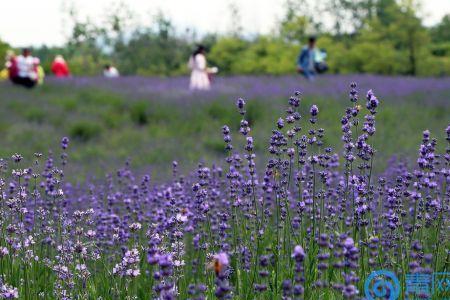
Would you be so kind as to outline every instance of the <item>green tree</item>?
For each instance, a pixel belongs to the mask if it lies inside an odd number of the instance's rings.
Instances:
[[[317,41],[317,48],[323,49],[327,51],[327,62],[329,66],[329,72],[334,73],[352,73],[356,72],[355,66],[351,64],[349,51],[343,42],[336,39],[330,35],[320,35]]]
[[[360,31],[357,36],[350,52],[350,56],[354,56],[352,62],[358,65],[357,72],[371,72],[387,74],[404,73],[412,75],[416,75],[421,72],[420,68],[424,66],[423,62],[427,59],[429,51],[427,46],[429,42],[429,37],[426,29],[422,26],[421,21],[416,15],[417,6],[411,1],[406,1],[399,4],[397,2],[389,0],[383,0],[378,2],[377,11],[377,15],[366,22],[365,28]],[[369,45],[374,49],[383,49],[383,51],[379,50],[379,54],[373,52]],[[364,51],[366,54],[366,59],[364,59]]]
[[[69,14],[73,24],[74,24],[70,36],[66,45],[68,59],[71,65],[73,74],[79,74],[92,75],[100,73],[102,64],[108,61],[107,57],[103,51],[102,47],[106,45],[105,38],[107,29],[95,25],[88,19],[81,21],[75,9],[71,7]]]
[[[290,44],[280,39],[273,38],[268,36],[260,36],[254,41],[241,53],[237,56],[235,58],[231,65],[231,73],[250,74],[283,74],[295,72],[295,61],[298,50],[298,46],[295,44]]]
[[[188,42],[176,36],[174,27],[169,19],[160,13],[156,17],[153,28],[147,28],[143,30],[136,30],[127,43],[115,48],[115,54],[117,58],[118,65],[124,74],[157,75],[168,75],[186,72],[186,65],[192,47]]]
[[[223,37],[218,40],[216,44],[212,47],[210,52],[208,56],[211,62],[219,67],[221,73],[228,74],[233,73],[233,66],[236,62],[240,60],[245,50],[246,50],[250,43],[240,38],[232,37]]]
[[[432,27],[430,31],[431,37],[433,41],[438,43],[445,42],[450,42],[450,14],[446,14],[436,26]]]
[[[305,36],[319,32],[321,24],[313,21],[312,14],[307,13],[311,10],[307,1],[303,0],[286,0],[286,9],[285,14],[279,25],[279,29],[278,33],[281,38],[288,42],[296,43],[300,43],[305,40]]]
[[[423,59],[428,55],[429,55],[427,47],[430,41],[429,36],[416,14],[417,7],[413,1],[404,1],[398,6],[393,2],[390,7],[386,9],[388,14],[395,15],[395,22],[390,22],[388,26],[388,36],[390,40],[394,41],[396,47],[400,50],[404,50],[407,54],[409,66],[408,70],[408,74],[413,75],[417,75],[418,73],[419,60]]]

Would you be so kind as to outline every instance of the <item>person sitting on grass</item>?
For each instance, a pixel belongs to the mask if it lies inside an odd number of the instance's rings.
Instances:
[[[37,84],[38,78],[36,62],[35,58],[31,55],[31,51],[26,48],[22,50],[22,54],[18,56],[16,61],[17,65],[17,75],[11,78],[12,82],[15,84],[24,86],[28,88],[32,88]]]
[[[68,77],[70,74],[70,72],[67,64],[65,60],[62,55],[57,55],[52,63],[51,68],[52,73],[57,77]]]
[[[109,78],[116,78],[120,76],[118,70],[113,66],[108,64],[104,66],[104,68],[103,73],[104,77]]]

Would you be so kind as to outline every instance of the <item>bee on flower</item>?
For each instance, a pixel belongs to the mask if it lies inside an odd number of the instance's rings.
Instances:
[[[208,266],[209,269],[213,269],[217,276],[218,276],[224,273],[227,269],[229,265],[229,259],[228,255],[224,252],[221,252],[213,255],[210,263]]]
[[[186,208],[182,208],[180,212],[176,216],[176,220],[180,223],[186,223],[188,220],[189,210]]]
[[[208,268],[215,270],[216,278],[215,283],[216,287],[214,295],[219,299],[230,299],[232,289],[229,283],[228,278],[228,270],[230,262],[228,254],[224,252],[221,252],[216,254],[212,255],[212,261]]]

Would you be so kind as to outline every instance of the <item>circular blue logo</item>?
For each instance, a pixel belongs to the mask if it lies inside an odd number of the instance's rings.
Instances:
[[[386,270],[378,270],[371,273],[365,281],[364,287],[365,293],[365,297],[369,300],[385,299],[394,300],[398,299],[400,294],[400,284],[398,279],[394,273],[390,271]]]

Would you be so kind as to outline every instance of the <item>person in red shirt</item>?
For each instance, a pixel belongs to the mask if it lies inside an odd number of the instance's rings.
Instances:
[[[54,60],[51,66],[51,70],[53,74],[57,77],[68,77],[70,74],[68,66],[66,62],[62,56],[61,55],[57,55]]]
[[[16,56],[14,52],[8,50],[7,57],[6,67],[8,71],[8,76],[11,81],[13,81],[18,75],[17,57]]]

